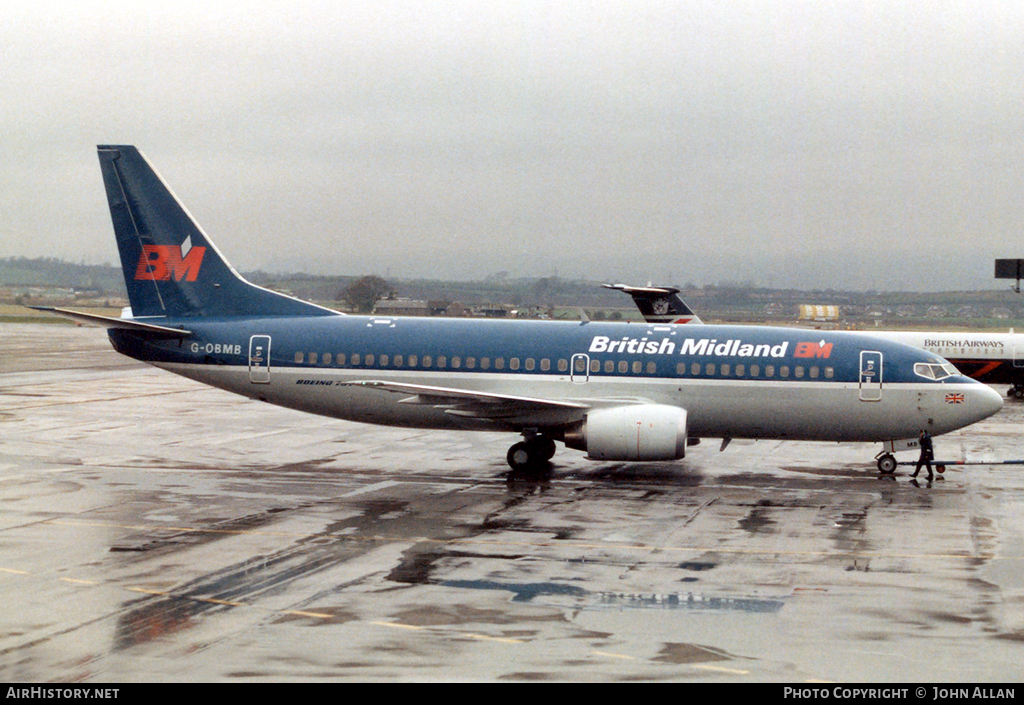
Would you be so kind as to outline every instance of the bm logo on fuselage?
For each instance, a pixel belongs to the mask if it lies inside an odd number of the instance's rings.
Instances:
[[[194,282],[197,278],[206,249],[203,245],[189,248],[186,255],[182,256],[182,250],[181,246],[143,245],[135,275],[135,280],[144,281],[169,281],[172,277],[176,281],[183,281]]]

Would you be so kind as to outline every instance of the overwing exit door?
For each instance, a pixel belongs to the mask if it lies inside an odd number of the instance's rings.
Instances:
[[[589,381],[590,363],[589,355],[585,354],[574,354],[571,359],[570,378],[573,383],[580,384],[584,384]]]
[[[882,353],[875,351],[861,351],[860,356],[860,373],[859,377],[860,401],[880,401],[883,381],[882,376]]]
[[[271,337],[266,335],[255,335],[250,337],[249,356],[249,365],[250,381],[255,384],[266,384],[270,382],[270,353]]]

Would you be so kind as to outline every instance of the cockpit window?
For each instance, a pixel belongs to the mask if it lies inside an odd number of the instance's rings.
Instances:
[[[950,363],[916,363],[914,366],[914,372],[918,375],[928,379],[941,380],[959,374],[958,370]]]

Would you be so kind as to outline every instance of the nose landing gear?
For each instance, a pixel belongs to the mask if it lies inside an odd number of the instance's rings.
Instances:
[[[884,474],[892,474],[896,469],[898,463],[894,455],[887,453],[883,453],[877,457],[877,465],[880,472]]]

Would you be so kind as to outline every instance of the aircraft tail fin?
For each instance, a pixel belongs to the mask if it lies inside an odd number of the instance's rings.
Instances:
[[[645,319],[648,323],[671,324],[684,324],[688,323],[701,324],[701,320],[679,296],[679,289],[672,287],[657,287],[651,286],[639,287],[622,284],[603,284],[605,288],[623,291],[631,296]]]
[[[100,145],[98,154],[133,317],[190,317],[256,315],[333,315],[334,311],[253,285],[234,270],[140,152],[133,146],[114,146]]]

